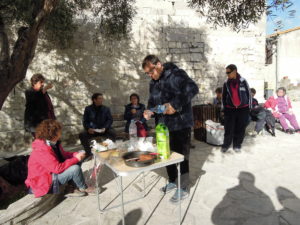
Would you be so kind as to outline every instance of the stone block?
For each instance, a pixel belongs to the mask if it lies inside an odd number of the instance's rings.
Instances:
[[[192,53],[204,53],[204,48],[191,48],[188,50]]]
[[[182,49],[179,48],[175,49],[171,49],[168,51],[172,54],[178,54],[189,53],[189,49]]]
[[[199,53],[191,53],[190,55],[191,61],[195,62],[200,61],[203,59],[203,55]]]
[[[171,48],[177,48],[177,43],[175,42],[170,41],[169,43],[168,41],[168,47]]]

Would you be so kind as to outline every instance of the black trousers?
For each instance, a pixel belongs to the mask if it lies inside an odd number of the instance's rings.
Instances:
[[[189,188],[189,158],[190,150],[191,132],[191,128],[186,128],[184,129],[170,132],[170,147],[172,151],[179,153],[184,155],[184,161],[180,164],[181,182],[181,187],[185,189]],[[176,182],[178,177],[177,178],[178,173],[176,165],[171,165],[166,167],[167,169],[167,173],[169,178],[169,182],[175,183]]]
[[[233,148],[241,148],[242,143],[244,139],[245,134],[245,130],[249,120],[249,108],[247,107],[245,108],[239,108],[235,109],[235,108],[231,109],[227,108],[224,109],[224,128],[225,130],[223,148],[229,148],[232,142],[233,144]]]
[[[266,123],[266,113],[265,109],[261,108],[255,108],[250,111],[251,119],[254,121],[256,121],[255,130],[258,134],[261,130],[263,130],[264,127]]]
[[[115,142],[116,138],[116,134],[113,128],[109,128],[103,133],[99,133],[95,132],[94,134],[90,134],[86,131],[84,131],[79,134],[79,138],[81,143],[85,150],[87,155],[91,154],[91,146],[90,148],[91,142],[89,141],[93,140],[93,138],[101,136],[104,138],[108,138]]]

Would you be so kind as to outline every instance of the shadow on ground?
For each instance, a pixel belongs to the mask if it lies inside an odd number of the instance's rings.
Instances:
[[[211,218],[214,225],[247,225],[300,225],[300,199],[291,191],[283,187],[278,187],[276,191],[279,202],[282,204],[283,208],[277,212],[270,198],[270,197],[256,187],[255,186],[255,177],[252,173],[241,171],[239,177],[239,184],[231,189],[228,189],[226,194],[218,205],[214,208]]]
[[[125,224],[136,225],[137,225],[142,216],[142,212],[141,209],[136,209],[131,211],[125,215]],[[123,220],[119,221],[118,225],[122,225],[122,221]]]

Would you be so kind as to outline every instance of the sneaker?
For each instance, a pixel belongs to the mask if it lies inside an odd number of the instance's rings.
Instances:
[[[292,129],[287,129],[285,130],[284,131],[284,132],[290,134],[294,134],[294,130]]]
[[[234,147],[233,149],[236,153],[240,153],[241,152],[241,148],[239,147]]]
[[[85,191],[81,189],[82,190],[78,189],[75,189],[74,192],[66,194],[65,197],[82,197],[87,196],[87,192],[85,192]]]
[[[178,200],[182,200],[185,199],[189,196],[189,192],[187,190],[183,189],[177,189],[176,191],[170,200],[171,202],[176,203],[180,201]]]
[[[85,189],[78,189],[82,192],[84,192],[88,194],[89,195],[96,195],[96,193],[97,189],[94,187],[89,187]]]
[[[159,190],[162,191],[160,192],[167,193],[177,188],[177,185],[174,183],[171,182],[167,184]]]
[[[222,153],[226,153],[227,152],[229,148],[222,147],[221,150]]]

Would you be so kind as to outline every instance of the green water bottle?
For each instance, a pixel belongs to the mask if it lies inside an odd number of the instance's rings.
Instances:
[[[155,131],[156,131],[157,154],[158,152],[160,159],[168,159],[170,156],[170,144],[169,135],[169,131],[166,125],[161,123],[159,123],[156,127]]]

